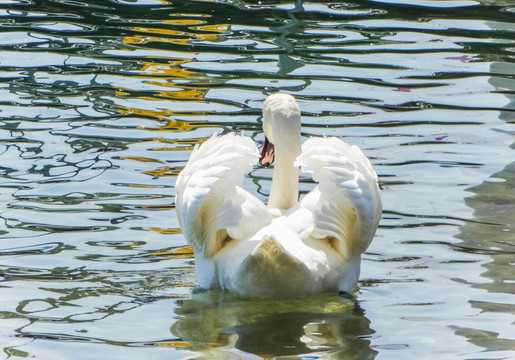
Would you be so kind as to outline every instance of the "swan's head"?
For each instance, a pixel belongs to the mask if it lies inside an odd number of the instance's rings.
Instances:
[[[271,164],[274,160],[274,147],[281,144],[296,146],[300,141],[301,114],[300,109],[294,97],[287,94],[276,93],[269,96],[265,101],[263,108],[263,128],[265,135],[260,161],[261,165],[266,165]]]

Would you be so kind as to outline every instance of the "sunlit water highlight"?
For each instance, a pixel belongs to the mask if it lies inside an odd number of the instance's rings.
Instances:
[[[0,0],[0,338],[1,358],[76,359],[264,358],[411,359],[506,359],[515,356],[514,320],[515,188],[514,138],[515,104],[515,3],[508,1],[371,1],[367,2],[191,1],[92,1]],[[180,232],[174,209],[174,182],[194,146],[215,133],[240,131],[262,142],[260,110],[266,95],[278,90],[296,95],[303,113],[303,136],[322,135],[339,136],[363,149],[378,172],[383,190],[384,213],[375,239],[363,259],[361,280],[356,290],[357,305],[332,293],[300,301],[246,301],[218,291],[196,292],[192,254]],[[265,201],[269,192],[272,169],[256,168],[245,181],[245,188]],[[302,193],[314,187],[309,177],[300,182]]]

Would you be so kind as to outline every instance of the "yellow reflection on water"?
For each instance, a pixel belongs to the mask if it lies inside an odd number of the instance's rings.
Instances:
[[[162,163],[162,161],[155,159],[148,158],[144,157],[128,156],[124,156],[119,158],[121,160],[132,160],[142,162],[151,162]]]
[[[147,74],[158,75],[169,77],[191,77],[196,75],[197,73],[186,69],[177,67],[182,64],[192,61],[188,59],[182,60],[169,61],[167,64],[151,62],[145,62],[145,65],[141,69],[141,71]],[[162,85],[160,82],[159,84],[161,87]]]
[[[202,31],[206,31],[222,33],[227,33],[229,30],[229,24],[213,24],[215,25],[210,25],[198,26],[194,27],[194,29]]]
[[[175,91],[159,91],[158,93],[160,97],[162,97],[174,99],[203,99],[208,90],[207,88],[198,88],[196,89],[186,89]],[[147,82],[150,83],[152,82]]]
[[[149,175],[156,176],[166,176],[164,175],[170,176],[174,176],[178,175],[179,171],[173,168],[167,167],[159,169],[150,171],[144,171],[144,173]]]
[[[162,233],[173,234],[181,233],[180,229],[165,229],[153,227],[149,228],[146,228],[149,230],[158,232]]]
[[[192,30],[203,31],[201,32],[191,32],[180,30],[162,28],[140,27],[134,27],[133,30],[144,35],[139,34],[125,37],[123,43],[128,45],[141,44],[152,42],[172,43],[182,45],[188,45],[193,40],[215,41],[222,40],[225,33],[229,32],[230,24],[223,24],[203,25],[205,21],[190,19],[174,19],[162,21],[164,24],[175,25],[196,25],[189,28]]]
[[[129,187],[140,188],[152,188],[155,186],[140,184],[127,184],[125,185]]]
[[[182,247],[176,248],[171,251],[167,252],[155,252],[150,255],[157,256],[167,256],[185,258],[193,258],[194,251],[192,247],[188,246],[184,246]],[[180,229],[170,229],[171,234],[172,233],[180,233]]]
[[[184,347],[191,346],[191,343],[190,343],[186,341],[169,341],[171,342],[159,343],[155,344],[158,346],[171,347]]]
[[[204,24],[207,22],[205,20],[189,19],[173,19],[169,20],[163,20],[163,23],[167,24],[176,25],[199,25]],[[188,16],[192,16],[190,15],[188,14]],[[174,16],[174,14],[171,15]]]
[[[178,112],[167,110],[158,109],[154,110],[131,108],[123,106],[119,106],[118,109],[123,115],[139,115],[145,117],[159,119],[164,121],[164,124],[156,127],[137,126],[137,129],[149,131],[169,131],[184,132],[192,130],[199,127],[217,127],[203,121],[189,121],[170,119],[170,117],[177,115]],[[205,139],[201,139],[200,143],[206,140]],[[160,139],[155,139],[155,141],[160,141]],[[173,142],[180,142],[179,138],[178,140]],[[190,145],[191,141],[188,142]]]

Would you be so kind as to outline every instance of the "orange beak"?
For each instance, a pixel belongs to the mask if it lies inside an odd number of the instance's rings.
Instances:
[[[266,136],[265,137],[261,154],[259,161],[261,165],[268,166],[273,163],[274,159],[274,145],[270,142],[269,141]]]

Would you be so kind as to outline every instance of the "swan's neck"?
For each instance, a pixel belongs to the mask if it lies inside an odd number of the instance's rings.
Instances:
[[[299,168],[292,165],[300,153],[301,132],[300,125],[300,114],[291,114],[292,117],[296,116],[299,119],[283,119],[277,122],[278,128],[273,129],[275,134],[282,134],[282,136],[275,136],[276,143],[274,144],[275,158],[275,163],[271,189],[268,205],[269,208],[284,209],[289,209],[298,203]]]

